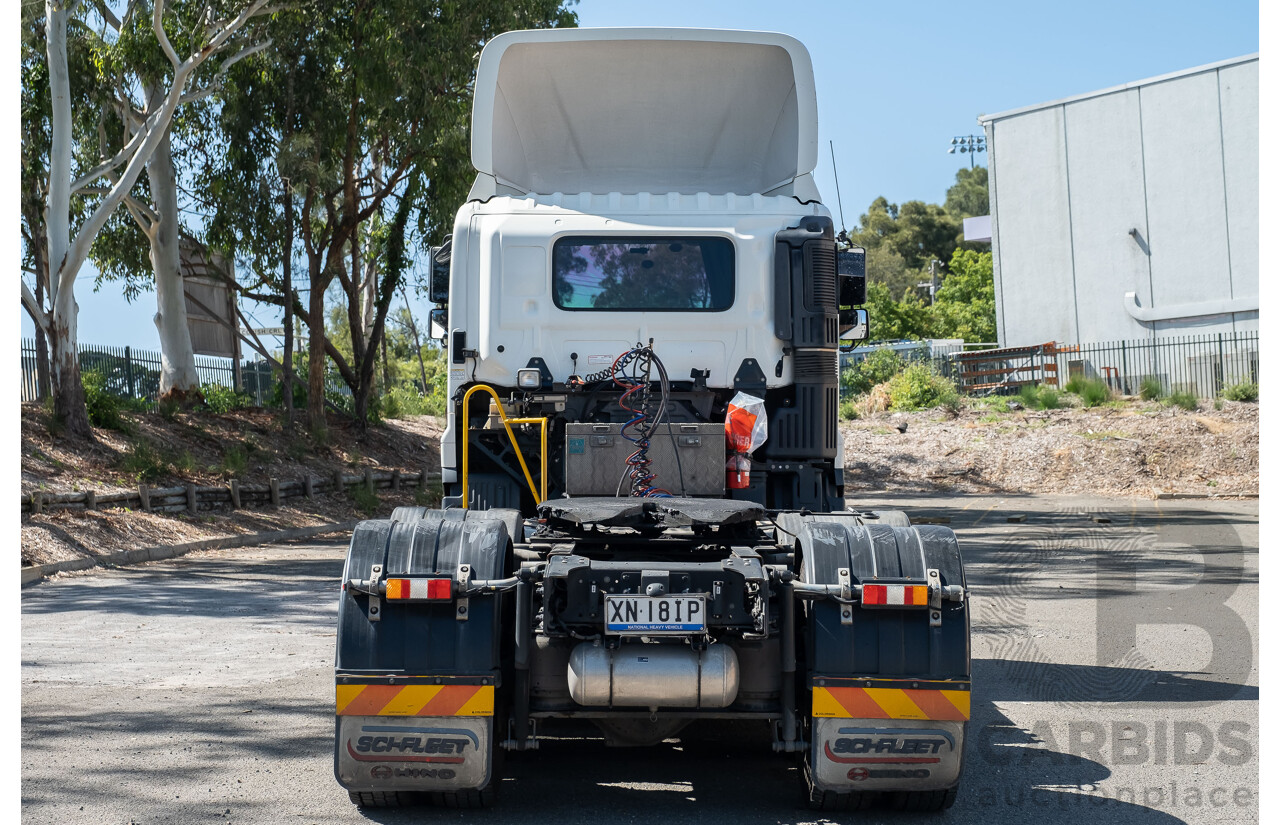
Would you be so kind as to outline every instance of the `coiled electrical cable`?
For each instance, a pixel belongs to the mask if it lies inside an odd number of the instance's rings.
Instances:
[[[610,379],[624,392],[617,403],[632,416],[621,428],[621,436],[635,445],[635,449],[627,458],[623,477],[619,479],[619,495],[623,480],[630,478],[629,495],[633,497],[671,497],[671,492],[655,485],[656,476],[651,467],[652,461],[648,454],[653,436],[669,410],[670,386],[665,367],[654,351],[651,342],[649,346],[639,345],[619,355],[608,369],[586,376],[582,381],[587,384]],[[672,445],[676,458],[682,494],[684,486],[682,466],[673,434]],[[658,394],[655,402],[653,390],[653,374],[656,370],[658,381]]]

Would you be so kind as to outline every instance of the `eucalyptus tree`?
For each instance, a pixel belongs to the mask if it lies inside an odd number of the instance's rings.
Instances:
[[[209,236],[255,250],[242,275],[245,296],[287,306],[308,327],[308,424],[315,437],[326,435],[324,404],[326,358],[352,392],[358,424],[367,421],[377,358],[390,303],[402,281],[409,234],[424,243],[442,238],[470,183],[468,120],[476,60],[482,44],[505,30],[577,24],[562,0],[361,0],[337,5],[311,0],[272,18],[273,53],[259,55],[230,72],[223,100],[226,168],[210,169],[203,186],[215,208]],[[276,260],[292,259],[290,232],[281,225],[294,211],[309,288],[305,303],[285,288],[268,252],[274,242]],[[349,361],[325,334],[325,295],[335,283],[347,317],[352,347]],[[264,192],[281,192],[288,203],[281,216],[263,212]],[[273,162],[261,160],[264,149]]]
[[[96,239],[117,208],[129,201],[137,179],[166,140],[173,117],[182,105],[207,96],[215,87],[223,68],[211,77],[207,70],[210,61],[254,50],[240,36],[247,22],[262,11],[266,0],[207,3],[203,14],[174,42],[167,29],[168,0],[152,3],[128,2],[120,13],[105,2],[83,6],[76,0],[46,0],[44,16],[49,96],[49,143],[44,204],[45,253],[49,274],[49,307],[47,311],[23,283],[23,303],[52,343],[52,383],[55,416],[70,435],[91,438],[77,355],[77,312],[73,287]],[[74,39],[87,37],[84,16],[90,12],[111,23],[118,32],[148,26],[169,68],[142,110],[124,114],[118,150],[107,156],[109,126],[101,120],[93,138],[76,128],[68,56],[77,46],[68,42],[69,22]],[[87,140],[95,140],[100,151],[97,162],[88,168],[73,167],[73,157],[86,155]],[[73,230],[73,218],[81,204],[73,205],[73,198],[86,198],[83,221]],[[225,58],[222,66],[229,69],[238,57]],[[148,216],[162,223],[162,214]]]

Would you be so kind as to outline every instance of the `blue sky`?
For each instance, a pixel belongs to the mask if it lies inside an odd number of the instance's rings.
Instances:
[[[913,200],[941,203],[957,169],[969,163],[968,157],[945,152],[953,135],[980,134],[977,116],[1052,100],[1259,51],[1258,3],[1227,0],[1211,5],[1173,0],[1146,3],[1085,0],[1063,3],[989,1],[982,3],[871,3],[830,0],[791,4],[758,0],[584,0],[575,7],[582,26],[668,26],[775,30],[795,36],[811,50],[817,83],[821,149],[815,179],[827,205],[838,212],[828,141],[834,141],[845,224],[852,227],[871,201],[881,194],[894,203]],[[157,348],[153,293],[144,294],[133,306],[126,305],[112,284],[95,295],[89,271],[77,282],[81,342]],[[255,313],[264,326],[279,323],[269,312]],[[23,337],[32,334],[30,322],[22,313]],[[416,313],[424,318],[427,306],[420,303]]]

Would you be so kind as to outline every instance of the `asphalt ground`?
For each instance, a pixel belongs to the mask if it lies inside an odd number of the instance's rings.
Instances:
[[[496,809],[359,812],[333,778],[333,655],[337,584],[346,547],[339,542],[280,545],[203,553],[149,565],[67,576],[28,588],[22,594],[22,817],[24,823],[395,823],[445,821],[552,823],[666,823],[678,818],[710,823],[893,822],[1254,822],[1258,821],[1257,501],[1093,501],[1076,497],[967,497],[857,501],[858,507],[901,507],[916,517],[947,521],[960,537],[972,599],[973,705],[962,788],[955,807],[940,817],[877,810],[831,815],[810,813],[801,802],[801,773],[794,759],[772,754],[765,729],[741,724],[701,724],[652,749],[608,749],[591,739],[550,739],[536,752],[509,757]]]

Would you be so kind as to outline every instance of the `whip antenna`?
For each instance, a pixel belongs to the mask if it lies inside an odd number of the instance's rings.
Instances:
[[[838,179],[838,174],[835,161],[833,139],[829,143],[833,165],[833,172],[837,194],[837,199],[838,207],[841,223],[840,239],[846,242],[848,238],[844,221],[843,214],[842,204]]]

